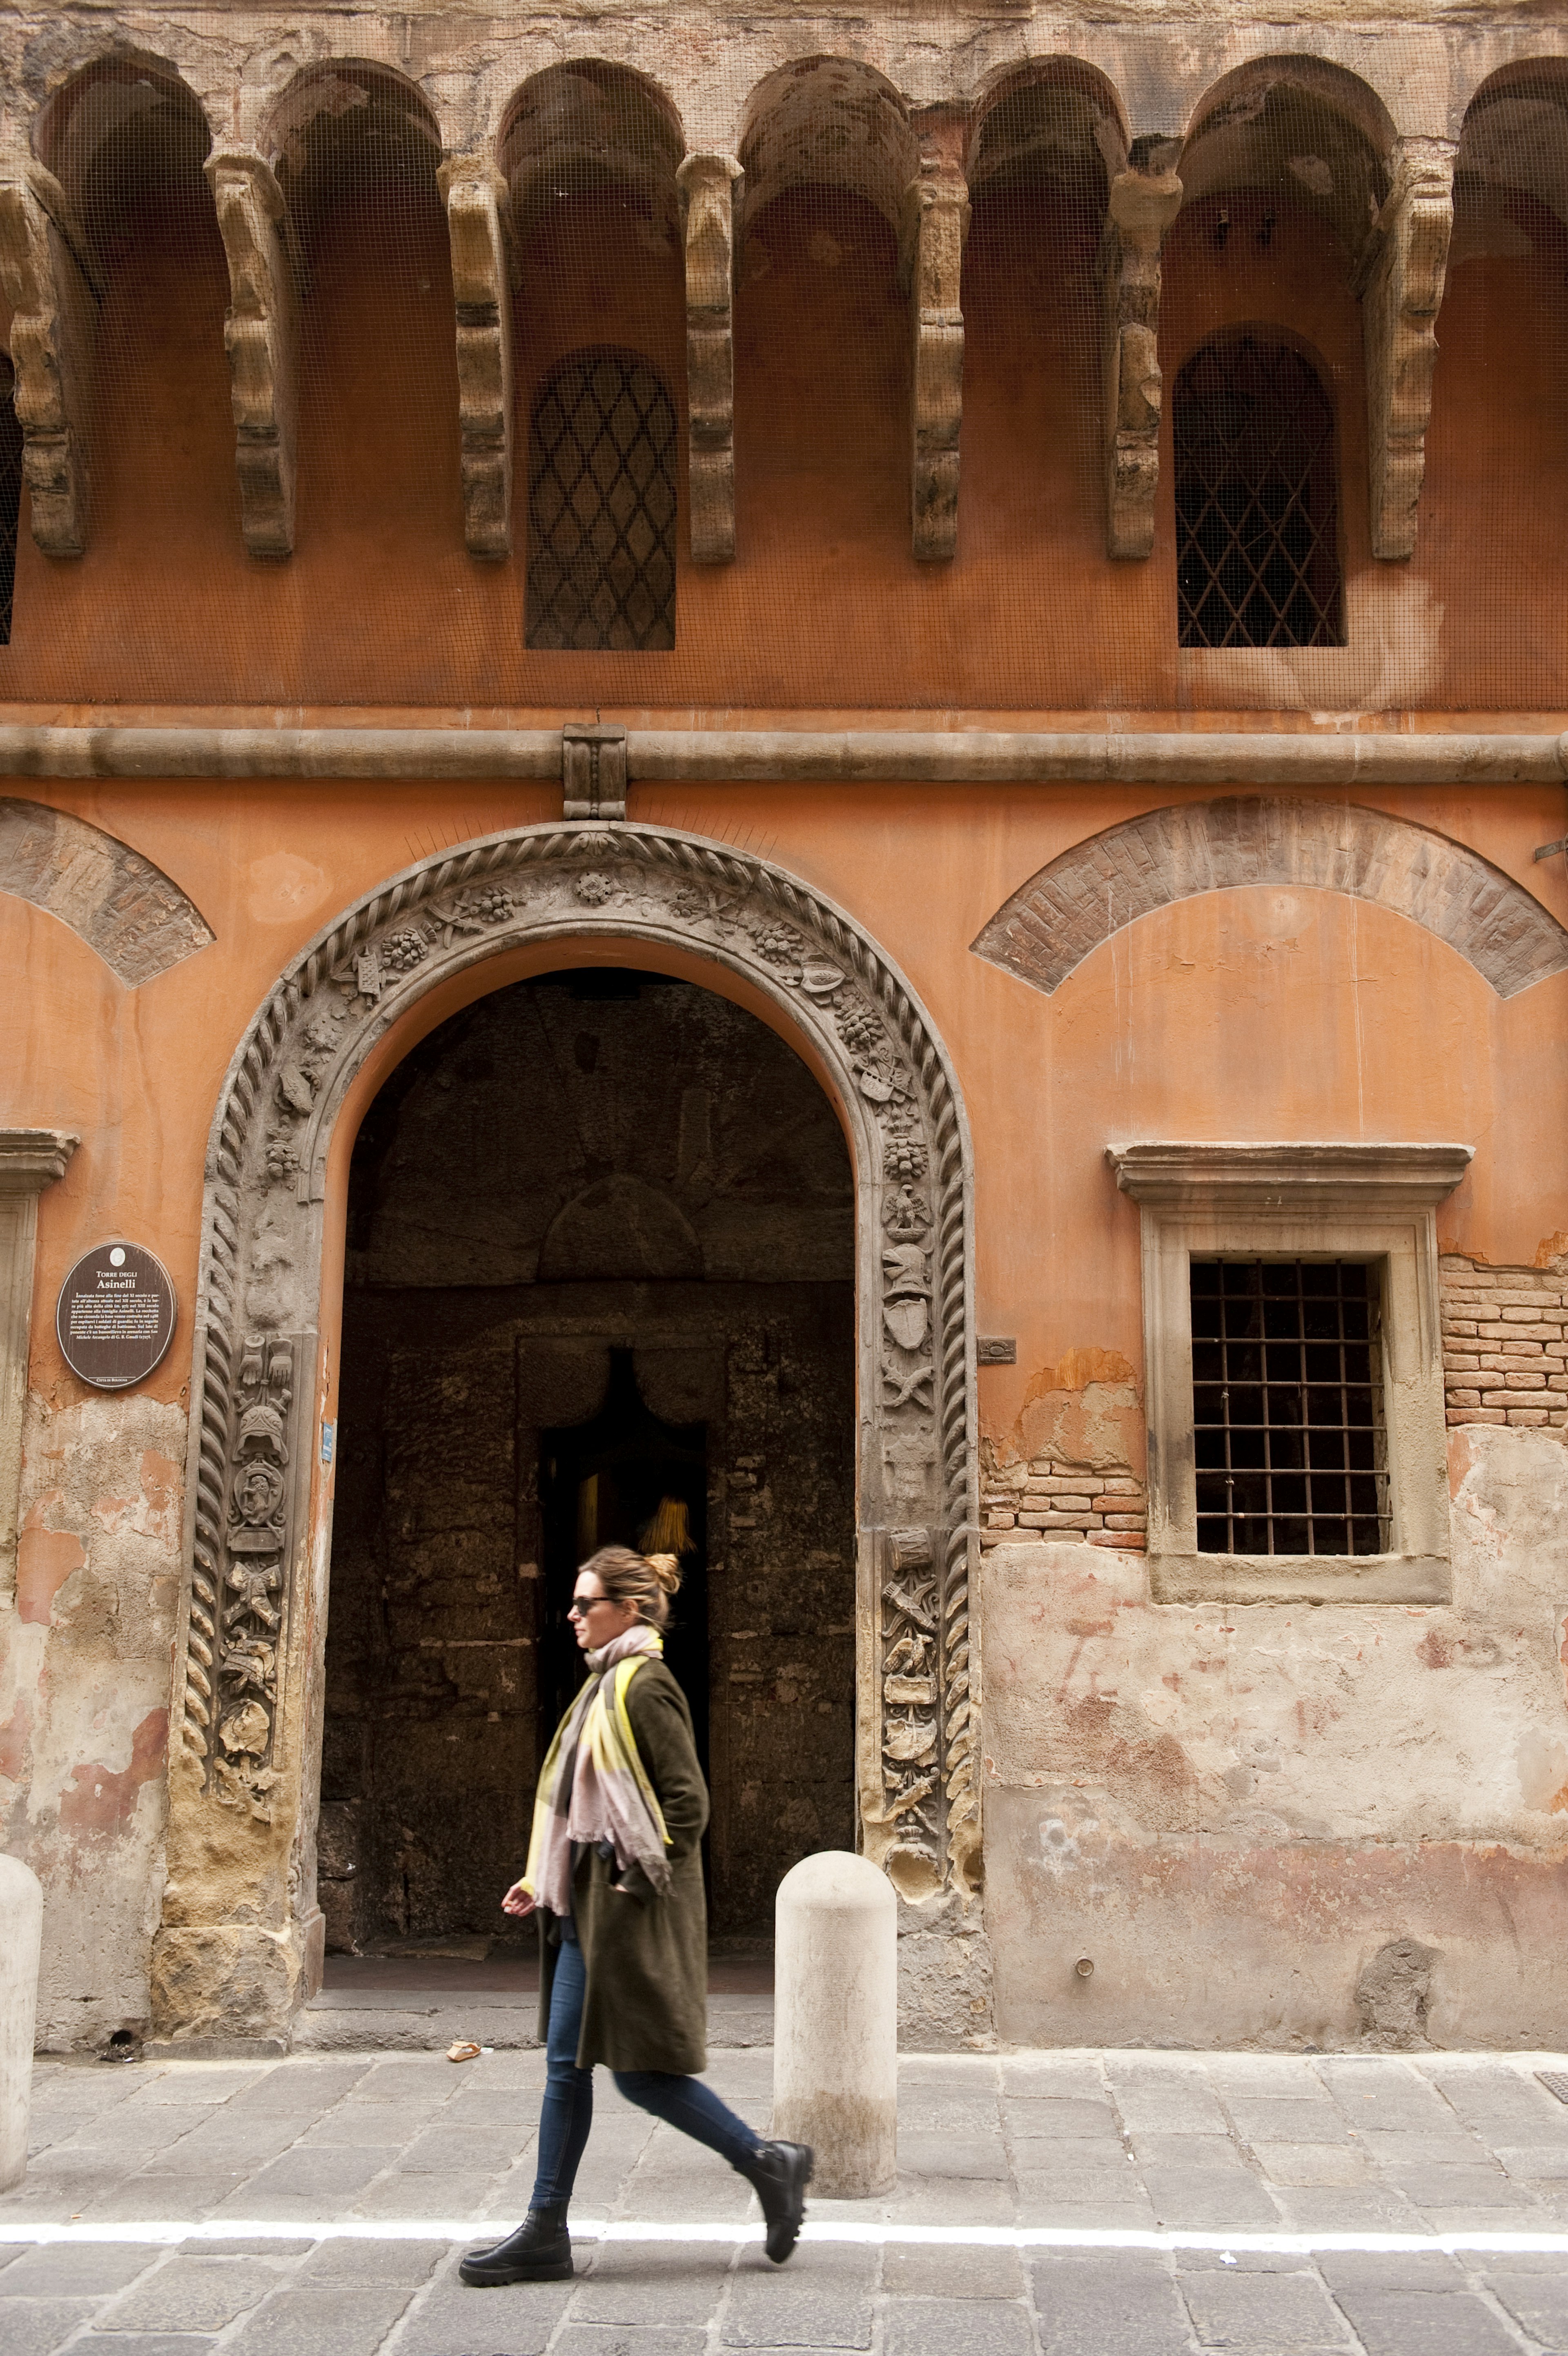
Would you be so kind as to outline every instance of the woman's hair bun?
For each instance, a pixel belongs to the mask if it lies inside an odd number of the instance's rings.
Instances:
[[[674,1555],[664,1553],[651,1553],[645,1558],[664,1592],[671,1596],[678,1591],[682,1583],[682,1575],[678,1559]]]

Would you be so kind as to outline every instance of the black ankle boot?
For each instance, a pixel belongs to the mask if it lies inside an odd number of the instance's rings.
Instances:
[[[574,2268],[565,2203],[547,2208],[531,2209],[522,2224],[499,2244],[467,2253],[457,2268],[461,2282],[471,2286],[496,2286],[522,2281],[572,2278]]]
[[[772,2141],[762,2144],[752,2162],[739,2169],[757,2193],[767,2227],[765,2249],[771,2262],[782,2265],[794,2249],[803,2218],[805,2191],[812,2174],[815,2158],[811,2147],[787,2141]]]

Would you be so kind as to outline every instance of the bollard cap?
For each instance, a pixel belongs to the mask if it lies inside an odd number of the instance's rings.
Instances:
[[[828,1850],[809,1855],[791,1869],[779,1884],[777,1896],[778,1914],[819,1912],[897,1915],[897,1898],[892,1885],[883,1872],[867,1858],[846,1851]]]

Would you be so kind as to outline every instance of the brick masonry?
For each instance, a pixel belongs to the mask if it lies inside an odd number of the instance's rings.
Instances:
[[[1453,1426],[1481,1424],[1562,1430],[1568,1426],[1568,1266],[1560,1260],[1544,1269],[1493,1268],[1456,1256],[1444,1256],[1441,1261],[1443,1337],[1447,1420]]]
[[[1128,1467],[1093,1468],[1043,1457],[1003,1466],[995,1463],[988,1447],[982,1470],[981,1545],[1080,1540],[1101,1547],[1144,1551],[1146,1545],[1146,1494],[1143,1483]]]
[[[1493,1268],[1454,1255],[1441,1259],[1442,1319],[1447,1420],[1452,1427],[1477,1424],[1568,1430],[1568,1262],[1542,1269]],[[983,1453],[981,1490],[981,1545],[1080,1540],[1101,1547],[1141,1551],[1146,1547],[1146,1491],[1131,1468],[1092,1468],[1044,1456],[1000,1465],[989,1446]]]

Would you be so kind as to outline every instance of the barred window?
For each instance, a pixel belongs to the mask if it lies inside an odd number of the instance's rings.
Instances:
[[[1380,1285],[1377,1267],[1368,1263],[1195,1259],[1190,1264],[1197,1544],[1200,1553],[1367,1556],[1389,1551],[1390,1527],[1380,1398]]]
[[[573,354],[549,379],[535,403],[531,428],[526,643],[532,649],[669,650],[675,638],[676,416],[669,393],[650,364],[633,353],[601,349]]]
[[[1312,365],[1291,348],[1249,333],[1212,340],[1189,359],[1177,375],[1173,399],[1180,645],[1187,648],[1315,647],[1343,644],[1333,413]]]
[[[8,644],[11,638],[22,471],[23,435],[14,409],[14,371],[8,360],[0,354],[0,645]]]

